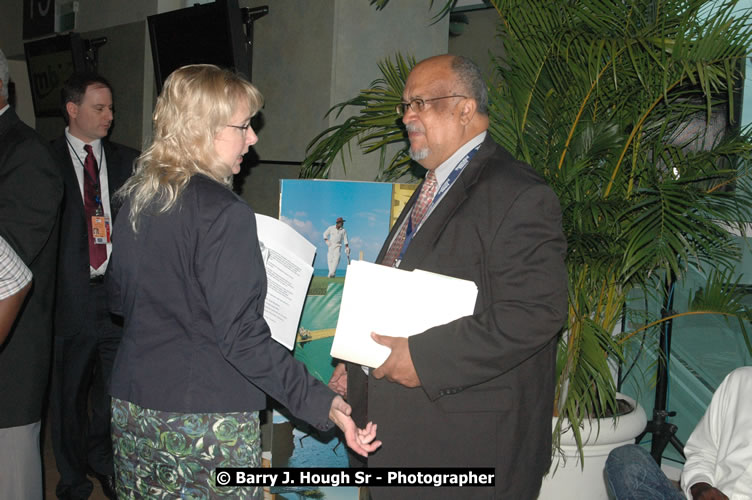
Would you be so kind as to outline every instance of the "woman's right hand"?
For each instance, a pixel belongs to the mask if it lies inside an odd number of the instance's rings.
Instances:
[[[355,452],[362,456],[366,457],[381,446],[381,441],[375,440],[377,428],[377,425],[369,422],[364,429],[359,429],[351,417],[351,407],[341,396],[337,395],[332,401],[329,414],[329,418],[342,430],[345,436],[347,445]]]

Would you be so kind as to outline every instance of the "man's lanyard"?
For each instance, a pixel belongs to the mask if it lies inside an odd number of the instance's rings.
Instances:
[[[399,267],[400,264],[406,250],[415,234],[418,232],[433,210],[456,180],[478,150],[483,143],[481,143],[467,153],[464,157],[450,173],[437,191],[426,213],[415,229],[413,231],[411,214],[407,214],[407,227],[405,236],[405,240],[399,255],[395,262],[394,267]]]

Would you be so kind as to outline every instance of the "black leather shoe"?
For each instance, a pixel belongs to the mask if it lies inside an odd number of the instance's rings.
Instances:
[[[89,475],[95,478],[100,482],[104,495],[110,500],[117,500],[116,490],[115,485],[115,480],[113,475],[107,475],[98,473],[91,469],[89,469]]]

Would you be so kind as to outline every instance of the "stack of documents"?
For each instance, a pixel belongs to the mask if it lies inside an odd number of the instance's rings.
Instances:
[[[264,318],[269,326],[272,338],[292,351],[294,346],[304,303],[313,272],[312,265],[316,250],[314,245],[284,222],[256,213],[257,232],[267,275],[267,292],[264,310]]]
[[[331,352],[332,357],[375,368],[381,365],[390,354],[390,349],[373,341],[370,336],[371,332],[389,336],[406,337],[423,332],[432,327],[448,323],[456,319],[473,314],[477,296],[477,286],[473,282],[419,270],[407,271],[362,261],[353,261],[347,269],[338,322]]]

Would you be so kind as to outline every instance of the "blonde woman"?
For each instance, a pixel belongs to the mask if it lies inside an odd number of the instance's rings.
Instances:
[[[214,485],[215,467],[260,467],[259,411],[265,407],[266,392],[300,418],[323,431],[336,424],[344,431],[348,446],[365,457],[381,444],[375,440],[376,426],[369,423],[364,430],[355,428],[347,402],[313,377],[283,347],[272,340],[263,313],[267,283],[252,209],[229,189],[232,176],[239,172],[243,155],[258,141],[249,121],[263,103],[259,91],[241,77],[211,65],[191,65],[176,70],[167,80],[154,110],[154,143],[140,156],[134,176],[120,190],[124,210],[113,231],[115,243],[110,263],[108,281],[112,310],[125,318],[124,336],[112,372],[112,433],[118,498],[261,498],[260,488],[226,488]]]

